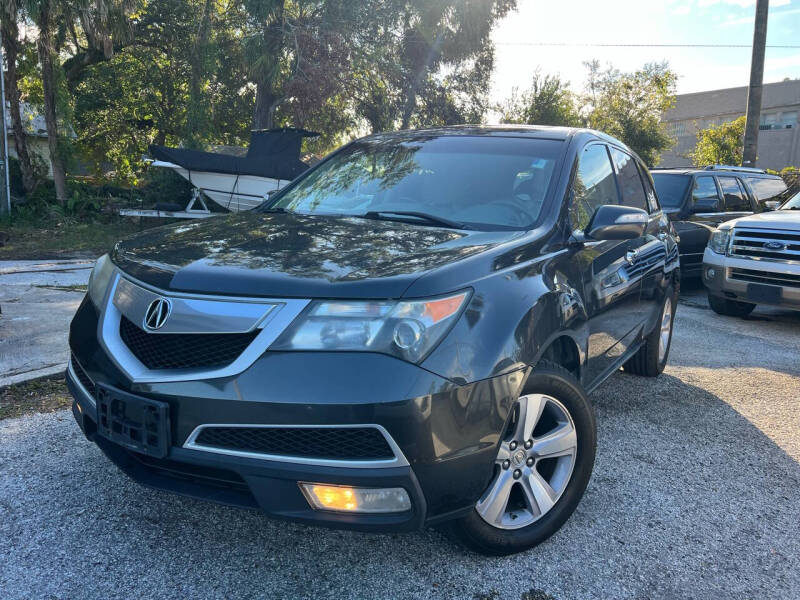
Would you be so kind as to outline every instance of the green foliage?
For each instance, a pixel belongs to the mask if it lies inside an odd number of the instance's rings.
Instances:
[[[697,143],[693,151],[689,155],[695,165],[701,166],[715,164],[740,165],[743,157],[743,142],[746,117],[742,116],[732,121],[723,123],[718,126],[713,125],[698,132],[697,137]]]
[[[529,124],[580,127],[582,122],[579,112],[578,100],[573,92],[569,88],[568,82],[563,82],[558,75],[543,75],[537,70],[532,79],[530,88],[522,92],[515,88],[510,98],[495,108],[501,115],[501,122],[516,124]]]
[[[602,131],[620,139],[633,149],[650,167],[658,164],[660,153],[673,145],[675,141],[668,133],[665,125],[661,120],[662,114],[674,105],[675,91],[677,76],[666,63],[646,63],[643,68],[631,73],[623,73],[610,67],[602,70],[598,61],[586,63],[589,73],[587,89],[583,102],[583,110],[589,127]]]

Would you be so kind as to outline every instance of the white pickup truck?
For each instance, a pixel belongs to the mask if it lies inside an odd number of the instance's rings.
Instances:
[[[721,224],[711,235],[703,257],[702,279],[708,291],[708,298],[711,308],[719,314],[733,316],[747,316],[758,303],[800,310],[800,193],[784,204],[777,210],[740,218]]]

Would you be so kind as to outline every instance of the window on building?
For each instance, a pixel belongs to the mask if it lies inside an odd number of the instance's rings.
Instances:
[[[680,137],[686,135],[686,122],[672,122],[668,125],[670,125],[670,134],[675,137]]]
[[[779,123],[780,129],[789,129],[794,128],[797,124],[797,112],[795,111],[781,113]]]
[[[767,130],[776,129],[778,126],[778,113],[762,113],[761,116],[759,130]]]

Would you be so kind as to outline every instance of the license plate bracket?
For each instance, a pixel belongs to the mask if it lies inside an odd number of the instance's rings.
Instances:
[[[753,283],[749,283],[747,286],[747,298],[757,303],[759,302],[773,304],[781,303],[782,297],[782,288],[777,286]]]
[[[166,457],[170,443],[169,407],[167,403],[153,400],[134,395],[100,383],[97,388],[97,400],[98,433],[111,441],[136,452],[159,458]]]

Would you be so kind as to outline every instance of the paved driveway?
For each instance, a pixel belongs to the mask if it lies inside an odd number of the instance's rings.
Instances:
[[[719,317],[703,306],[700,294],[690,292],[679,308],[671,362],[665,374],[654,381],[617,373],[593,395],[600,433],[595,471],[581,506],[563,529],[542,546],[520,555],[495,560],[467,553],[435,530],[403,535],[371,535],[326,530],[268,520],[255,513],[183,499],[139,487],[114,469],[94,446],[84,440],[67,412],[0,422],[0,598],[382,598],[633,599],[744,598],[798,599],[800,589],[800,313],[757,311],[751,321]]]

